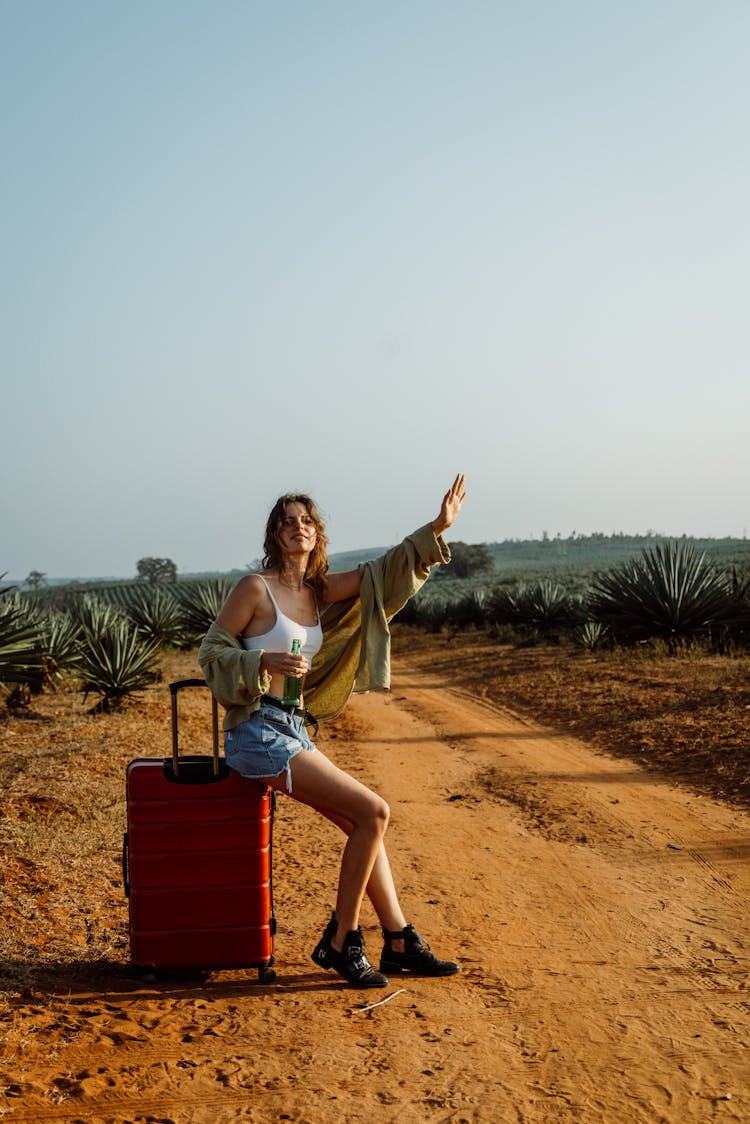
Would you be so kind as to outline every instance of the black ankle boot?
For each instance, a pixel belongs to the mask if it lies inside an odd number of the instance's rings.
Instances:
[[[331,943],[336,933],[338,925],[334,913],[331,918],[318,944],[312,954],[313,961],[322,967],[334,970],[353,986],[359,988],[368,988],[385,987],[389,982],[387,977],[373,968],[367,960],[361,928],[347,933],[341,952],[337,951]]]
[[[454,974],[460,971],[460,967],[456,962],[439,959],[431,952],[428,944],[410,924],[402,930],[393,933],[383,929],[384,944],[380,962],[380,971],[392,974],[407,972],[422,976],[445,976]],[[398,952],[393,949],[393,940],[404,940],[404,952]]]

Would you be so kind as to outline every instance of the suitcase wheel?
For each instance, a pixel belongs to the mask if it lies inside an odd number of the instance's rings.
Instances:
[[[277,978],[275,970],[269,966],[263,966],[258,968],[258,979],[260,983],[266,984],[274,982]]]

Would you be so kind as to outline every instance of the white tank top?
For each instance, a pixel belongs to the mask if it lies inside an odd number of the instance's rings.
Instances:
[[[276,612],[276,617],[273,628],[267,633],[255,636],[241,636],[240,639],[246,650],[262,649],[271,652],[291,652],[292,639],[299,639],[301,643],[300,654],[306,658],[309,667],[322,645],[323,636],[319,613],[316,605],[317,625],[309,626],[296,622],[282,613],[265,579],[259,574],[265,586]]]

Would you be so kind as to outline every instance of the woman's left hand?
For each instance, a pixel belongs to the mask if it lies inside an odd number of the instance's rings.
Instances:
[[[465,478],[463,474],[458,474],[452,486],[446,494],[443,499],[439,516],[434,520],[432,525],[436,535],[440,535],[454,523],[460,512],[466,494],[465,487]]]

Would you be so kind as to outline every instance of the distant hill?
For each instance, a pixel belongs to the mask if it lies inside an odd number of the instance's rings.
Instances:
[[[329,567],[332,572],[339,572],[353,569],[362,563],[376,558],[384,553],[388,548],[383,546],[332,554],[329,559]]]
[[[510,539],[486,544],[498,575],[513,571],[568,569],[601,570],[636,556],[659,543],[674,541],[673,537],[650,533],[639,535],[593,533],[589,535],[522,540]],[[695,538],[681,536],[720,567],[750,564],[750,538]],[[389,548],[383,546],[333,554],[330,560],[332,572],[351,569],[366,561],[377,557]]]
[[[674,539],[669,536],[654,534],[636,535],[595,533],[590,535],[521,540],[511,539],[486,544],[495,566],[494,576],[501,581],[517,575],[588,573],[605,569],[638,555],[645,549]],[[723,569],[750,566],[750,538],[695,538],[681,536]],[[389,547],[379,546],[335,553],[330,556],[330,566],[332,573],[349,570],[384,553]],[[69,585],[81,591],[98,587],[135,583],[141,579],[101,577],[83,579],[47,578],[42,589]],[[238,580],[247,570],[234,569],[228,571],[180,572],[177,576],[178,582],[194,582],[218,577]],[[5,577],[0,583],[0,587],[12,585],[24,590],[23,580]],[[484,582],[492,582],[493,573],[484,576]]]
[[[46,577],[38,592],[61,587],[71,587],[81,592],[94,589],[121,585],[142,584],[143,580],[134,576],[127,578],[118,578],[110,576],[89,577],[85,578]],[[340,572],[354,568],[361,563],[377,557],[388,549],[387,547],[374,547],[332,554],[329,560],[331,572]],[[189,583],[218,578],[237,580],[250,571],[246,569],[234,569],[225,571],[177,572],[177,583]],[[0,582],[0,589],[11,585],[25,592],[30,592],[24,583],[26,579],[5,577]]]
[[[507,540],[487,545],[499,575],[509,571],[560,570],[590,571],[606,569],[641,554],[644,550],[666,542],[675,541],[673,537],[656,534],[637,535],[615,534],[611,535],[593,534],[530,540]],[[722,568],[750,564],[750,539],[725,538],[721,539],[702,539],[682,536],[682,540],[689,542],[718,566]]]

